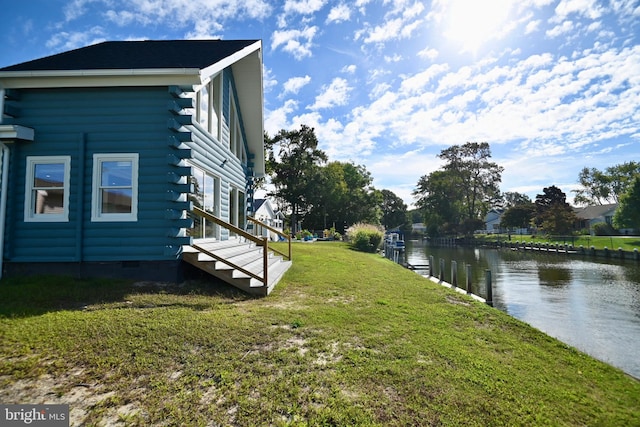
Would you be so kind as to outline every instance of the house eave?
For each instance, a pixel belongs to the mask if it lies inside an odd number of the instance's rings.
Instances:
[[[263,94],[263,70],[261,50],[261,42],[258,41],[228,58],[229,64],[232,68],[236,84],[239,103],[245,125],[245,129],[249,151],[255,155],[253,161],[253,172],[256,177],[262,177],[265,173],[264,144],[264,122],[263,109],[264,105]]]
[[[0,125],[0,142],[10,143],[16,141],[34,141],[34,129],[28,127],[17,125]]]
[[[196,85],[201,83],[200,69],[195,68],[168,68],[164,69],[116,69],[94,70],[55,70],[33,71],[8,71],[0,72],[0,88],[6,89],[45,88],[76,87],[102,87],[125,86],[189,85]]]

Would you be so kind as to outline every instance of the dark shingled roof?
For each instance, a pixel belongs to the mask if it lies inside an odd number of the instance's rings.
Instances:
[[[2,68],[0,71],[38,71],[71,70],[130,69],[189,68],[203,69],[259,41],[255,40],[170,40],[168,41],[109,41],[14,65]]]

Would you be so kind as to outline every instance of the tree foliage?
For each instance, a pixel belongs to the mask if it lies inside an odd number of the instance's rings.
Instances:
[[[281,202],[291,215],[292,232],[295,232],[298,216],[305,213],[311,204],[308,195],[312,193],[315,184],[319,166],[328,160],[326,154],[318,148],[318,141],[313,128],[304,125],[298,130],[281,130],[272,138],[265,134],[265,146],[267,150],[267,169],[270,173],[272,186],[276,189],[268,195],[274,196]]]
[[[372,186],[373,179],[364,166],[340,162],[331,162],[325,165],[327,158],[326,154],[318,148],[318,141],[313,128],[302,124],[299,130],[281,130],[272,138],[265,134],[265,146],[267,154],[266,170],[273,188],[267,195],[274,197],[283,210],[289,215],[293,232],[297,231],[297,224],[302,221],[303,228],[316,230],[334,227],[339,231],[343,231],[344,227],[361,221],[379,225],[382,216],[383,194]]]
[[[503,168],[490,160],[491,154],[489,143],[468,142],[462,145],[455,145],[441,151],[438,157],[446,161],[443,169],[421,177],[414,192],[417,199],[417,206],[425,212],[425,220],[431,228],[435,225],[444,233],[458,233],[469,234],[482,225],[482,219],[488,211],[500,198],[499,185]]]
[[[543,188],[543,194],[537,194],[535,202],[536,211],[534,219],[535,225],[543,230],[548,234],[564,234],[572,231],[577,218],[572,208],[566,201],[566,194],[555,186]]]
[[[522,205],[533,203],[531,199],[528,195],[517,192],[505,192],[502,196],[502,207],[506,209],[517,206]]]
[[[622,195],[626,193],[629,186],[636,175],[640,174],[640,163],[635,161],[631,161],[625,163],[608,167],[603,171],[593,168],[583,168],[579,174],[578,181],[582,188],[575,191],[575,203],[583,205],[601,205],[611,203],[618,203]]]
[[[381,223],[387,230],[396,227],[406,228],[408,222],[407,211],[407,206],[401,198],[391,191],[386,189],[381,191],[382,199],[382,205],[381,209],[382,213],[382,218]]]
[[[509,207],[502,215],[501,220],[501,227],[510,228],[528,228],[536,213],[536,205],[531,202],[523,203]]]
[[[618,228],[631,228],[640,229],[640,174],[638,174],[631,182],[626,193],[620,197],[619,205],[614,215],[613,224]]]
[[[505,210],[501,217],[501,227],[508,228],[528,228],[535,215],[536,209],[535,204],[531,201],[530,197],[524,194],[516,192],[505,192],[502,196],[500,207],[504,208]]]
[[[429,234],[432,238],[441,233],[445,234],[454,233],[460,221],[459,204],[460,197],[455,193],[456,189],[452,183],[454,179],[452,172],[448,171],[439,170],[423,176],[419,180],[416,188],[413,194],[417,197],[416,207],[422,211],[425,224],[428,224],[429,230]]]
[[[304,221],[305,228],[316,229],[334,227],[340,232],[346,226],[361,222],[365,222],[379,225],[381,216],[382,194],[371,185],[373,178],[363,165],[334,161],[318,169],[316,177],[316,183],[309,197],[312,205]]]

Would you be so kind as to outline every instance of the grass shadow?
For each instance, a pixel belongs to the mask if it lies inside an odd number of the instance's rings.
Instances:
[[[83,279],[65,276],[44,276],[7,277],[0,280],[0,318],[23,317],[37,316],[49,312],[67,310],[85,310],[89,307],[103,304],[126,303],[132,299],[143,299],[149,302],[135,305],[145,307],[172,306],[181,305],[197,310],[207,309],[216,304],[236,302],[256,298],[212,277],[189,280],[182,283],[138,282],[113,279]],[[196,296],[205,298],[194,298],[178,300],[169,298],[159,298],[163,296]],[[206,297],[211,298],[211,304],[207,303]]]

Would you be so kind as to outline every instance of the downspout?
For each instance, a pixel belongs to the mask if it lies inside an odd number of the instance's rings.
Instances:
[[[0,203],[0,278],[2,278],[3,272],[4,242],[6,215],[7,194],[8,188],[9,158],[9,149],[3,142],[1,143],[2,153],[1,161],[2,165]],[[0,124],[2,123],[4,114],[4,104],[5,92],[4,88],[0,88]]]
[[[7,198],[8,185],[9,163],[9,149],[6,144],[0,143],[2,146],[2,160],[1,158],[2,166],[0,202],[0,278],[2,278],[3,269],[4,243],[5,226]]]
[[[84,178],[85,164],[86,142],[86,134],[82,133],[79,137],[78,160],[78,192],[77,196],[78,198],[77,202],[76,245],[76,254],[75,258],[77,262],[82,263],[83,261],[84,247],[84,190],[85,182]]]

